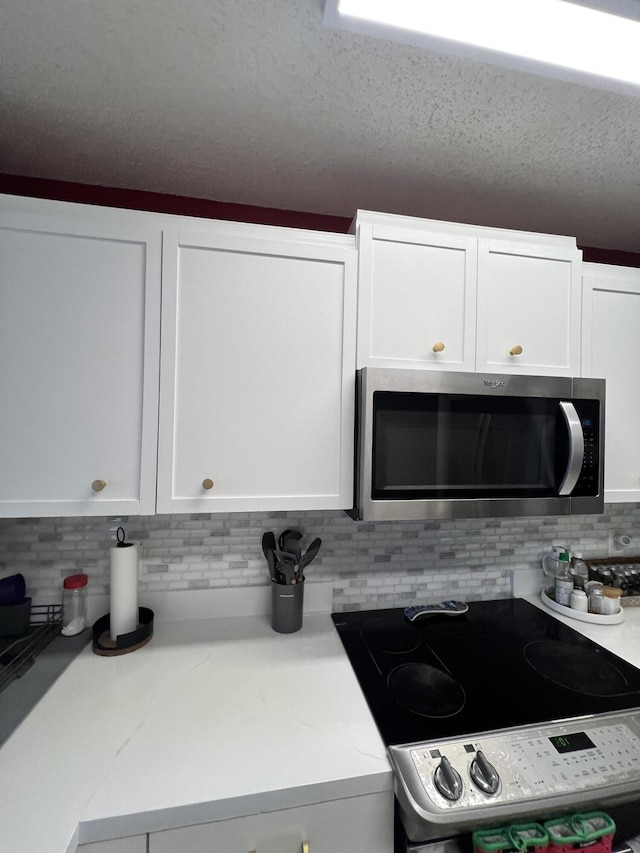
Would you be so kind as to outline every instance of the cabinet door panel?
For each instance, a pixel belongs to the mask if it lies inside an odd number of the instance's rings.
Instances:
[[[476,369],[480,372],[513,372],[546,375],[580,375],[580,328],[581,308],[580,251],[567,249],[539,247],[499,241],[480,239],[478,255],[478,312]]]
[[[585,264],[585,309],[583,341],[584,375],[606,380],[605,471],[605,500],[611,502],[635,502],[640,500],[640,443],[638,439],[638,425],[640,421],[640,384],[638,380],[640,362],[640,269],[618,268],[608,265]]]
[[[165,251],[165,295],[163,305],[163,384],[161,412],[158,510],[163,511],[219,511],[306,508],[345,508],[351,505],[351,437],[348,425],[353,414],[355,299],[355,253],[315,246],[263,240],[181,235],[179,242],[168,240]],[[201,484],[209,477],[214,485],[207,491]]]
[[[475,302],[476,240],[410,231],[405,229],[362,224],[359,228],[359,283],[358,366],[411,367],[441,369],[473,370],[475,358]],[[443,349],[433,346],[444,343]]]
[[[248,853],[254,849],[257,853],[301,853],[303,841],[309,842],[309,853],[337,853],[342,850],[351,853],[393,853],[393,794],[389,791],[281,811],[271,812],[149,834],[149,853],[203,853],[214,850],[226,853]]]
[[[4,367],[0,375],[0,430],[5,448],[0,465],[0,512],[5,515],[93,515],[149,513],[154,511],[160,267],[160,236],[140,229],[95,227],[58,217],[4,217],[0,221],[0,249],[3,271],[0,289],[0,358]],[[90,484],[101,479],[107,484],[102,491],[94,491]]]

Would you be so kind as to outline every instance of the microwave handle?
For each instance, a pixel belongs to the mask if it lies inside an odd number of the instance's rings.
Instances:
[[[581,472],[584,458],[584,435],[580,419],[573,403],[562,400],[559,404],[565,420],[569,436],[569,458],[565,474],[558,492],[560,496],[570,495],[575,487]]]

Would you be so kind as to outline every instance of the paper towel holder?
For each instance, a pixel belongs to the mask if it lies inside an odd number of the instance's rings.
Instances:
[[[101,617],[93,624],[93,651],[97,654],[103,656],[116,656],[132,652],[144,646],[152,639],[153,631],[154,613],[150,608],[138,607],[138,626],[134,631],[116,636],[116,641],[112,640],[110,633],[110,614]]]

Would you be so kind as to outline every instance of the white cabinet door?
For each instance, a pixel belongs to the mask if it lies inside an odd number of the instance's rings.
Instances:
[[[481,372],[511,372],[539,375],[580,376],[581,271],[581,254],[579,250],[550,245],[535,246],[508,241],[480,239],[478,255],[478,310],[476,371]]]
[[[157,423],[161,244],[160,233],[124,221],[120,224],[93,223],[90,207],[63,205],[47,215],[14,214],[0,203],[0,401],[0,433],[4,450],[0,455],[0,516],[99,515],[153,513],[155,505],[155,466]]]
[[[408,219],[404,226],[402,219],[367,213],[358,217],[359,275],[358,314],[358,367],[370,366],[570,376],[580,374],[581,254],[570,238],[541,236],[537,244],[531,235],[512,231],[508,240],[481,235],[492,231],[473,226]]]
[[[640,444],[638,430],[640,422],[640,270],[586,262],[583,269],[584,295],[583,351],[583,372],[586,377],[606,378],[605,468],[605,502],[640,502]]]
[[[364,224],[358,225],[359,269],[358,319],[358,367],[370,366],[454,370],[473,370],[475,361],[476,263],[477,239],[391,226]]]
[[[280,811],[265,813],[149,834],[149,853],[208,853],[212,851],[229,853],[302,853],[303,843],[308,842],[308,853],[393,853],[393,795],[390,791]]]
[[[157,507],[159,512],[230,511],[349,508],[352,504],[353,428],[355,369],[356,251],[349,237],[335,242],[292,231],[284,238],[282,229],[247,227],[247,236],[213,227],[209,233],[164,234],[161,388]]]

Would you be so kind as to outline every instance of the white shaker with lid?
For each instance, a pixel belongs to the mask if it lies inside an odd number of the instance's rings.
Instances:
[[[570,595],[570,606],[572,609],[584,612],[588,612],[589,604],[588,596],[584,590],[577,589],[573,589]]]
[[[87,591],[88,577],[84,572],[66,577],[63,582],[63,613],[61,634],[65,636],[73,636],[82,632],[86,626],[87,604]]]

